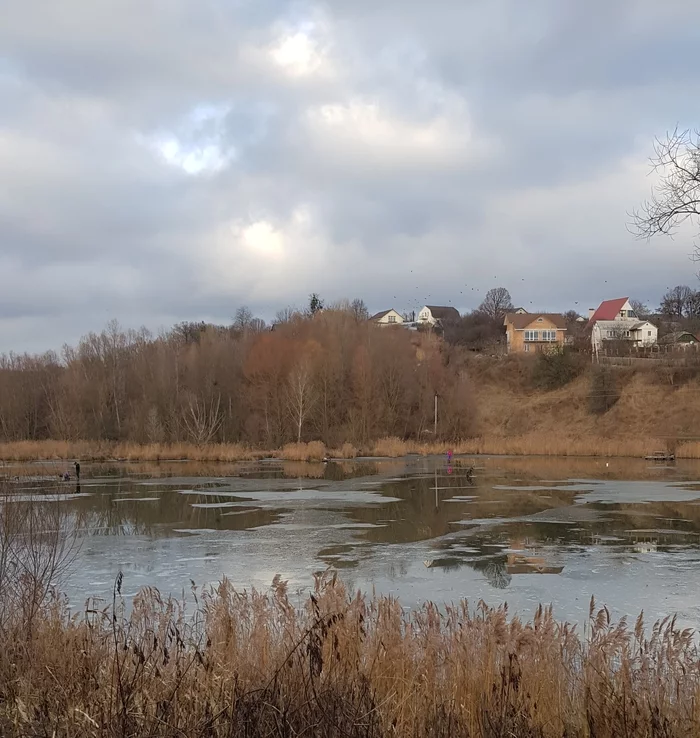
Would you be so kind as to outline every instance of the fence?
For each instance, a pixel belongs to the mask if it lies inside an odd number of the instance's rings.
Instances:
[[[640,367],[654,365],[681,367],[700,367],[700,344],[670,344],[639,347],[619,346],[604,346],[593,356],[593,360],[598,363],[619,366],[635,366]]]

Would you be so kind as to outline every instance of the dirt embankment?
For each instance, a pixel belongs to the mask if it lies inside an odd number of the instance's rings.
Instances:
[[[636,455],[661,450],[675,451],[679,455],[697,456],[700,452],[700,372],[685,370],[674,371],[653,365],[648,368],[629,368],[607,367],[608,381],[603,383],[596,376],[601,368],[589,365],[578,367],[578,377],[556,389],[544,390],[534,386],[534,361],[506,359],[481,363],[475,359],[472,377],[477,406],[479,435],[492,452],[501,445],[504,452],[527,453],[546,453]],[[602,399],[612,406],[607,410],[601,407]]]

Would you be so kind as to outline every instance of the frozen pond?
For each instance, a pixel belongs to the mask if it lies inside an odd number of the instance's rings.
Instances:
[[[480,458],[455,460],[450,468],[443,458],[308,464],[273,461],[232,465],[165,464],[83,465],[82,484],[56,482],[61,465],[50,479],[4,467],[3,473],[21,475],[13,485],[19,499],[37,496],[47,504],[62,504],[81,533],[79,555],[65,588],[76,605],[91,595],[110,599],[114,578],[121,569],[127,595],[148,584],[174,595],[228,577],[238,588],[267,588],[277,573],[289,581],[290,592],[311,587],[314,573],[333,567],[350,588],[397,595],[406,607],[428,599],[442,603],[462,598],[497,605],[507,600],[511,611],[530,617],[538,603],[553,603],[559,619],[583,620],[591,595],[615,614],[636,616],[643,608],[646,621],[677,613],[682,623],[700,627],[700,464],[685,461],[666,466],[635,460],[602,459]]]

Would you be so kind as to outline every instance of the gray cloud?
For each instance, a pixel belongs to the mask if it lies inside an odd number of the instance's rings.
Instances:
[[[621,0],[563,4],[554,0],[426,3],[413,0],[309,2],[193,0],[106,2],[28,0],[6,9],[0,29],[0,163],[6,187],[0,189],[0,351],[54,349],[115,317],[127,325],[157,328],[182,319],[227,320],[244,302],[266,317],[316,291],[329,298],[364,296],[372,309],[418,307],[427,299],[473,309],[490,286],[508,285],[516,302],[542,309],[586,308],[602,298],[630,293],[654,304],[669,284],[694,281],[691,234],[649,244],[636,242],[626,230],[627,213],[651,188],[645,163],[653,135],[697,121],[700,85],[693,70],[700,8],[689,0]]]

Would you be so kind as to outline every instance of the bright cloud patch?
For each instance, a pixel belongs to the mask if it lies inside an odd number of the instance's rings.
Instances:
[[[322,57],[317,51],[313,42],[305,33],[299,32],[285,37],[271,52],[273,60],[291,74],[297,76],[308,75],[318,70],[322,63]]]
[[[228,162],[228,157],[215,145],[206,145],[202,147],[190,148],[185,147],[176,138],[172,138],[154,144],[167,163],[180,168],[188,174],[193,175],[218,171],[225,167]]]
[[[389,112],[376,103],[356,99],[348,104],[325,104],[311,109],[307,114],[307,122],[314,137],[325,148],[336,152],[342,156],[352,149],[372,150],[372,154],[380,159],[431,160],[437,162],[464,158],[464,154],[475,149],[468,119],[464,111],[436,115],[430,119],[421,121],[407,120]]]
[[[234,235],[238,236],[244,245],[253,255],[278,259],[284,255],[284,237],[283,233],[275,229],[273,225],[266,221],[259,221],[241,229],[239,226],[233,228]]]
[[[235,155],[233,147],[226,144],[225,133],[225,119],[231,109],[227,106],[219,106],[203,104],[194,108],[175,131],[156,134],[140,138],[150,148],[155,151],[170,165],[179,168],[191,176],[217,172],[225,168]]]

